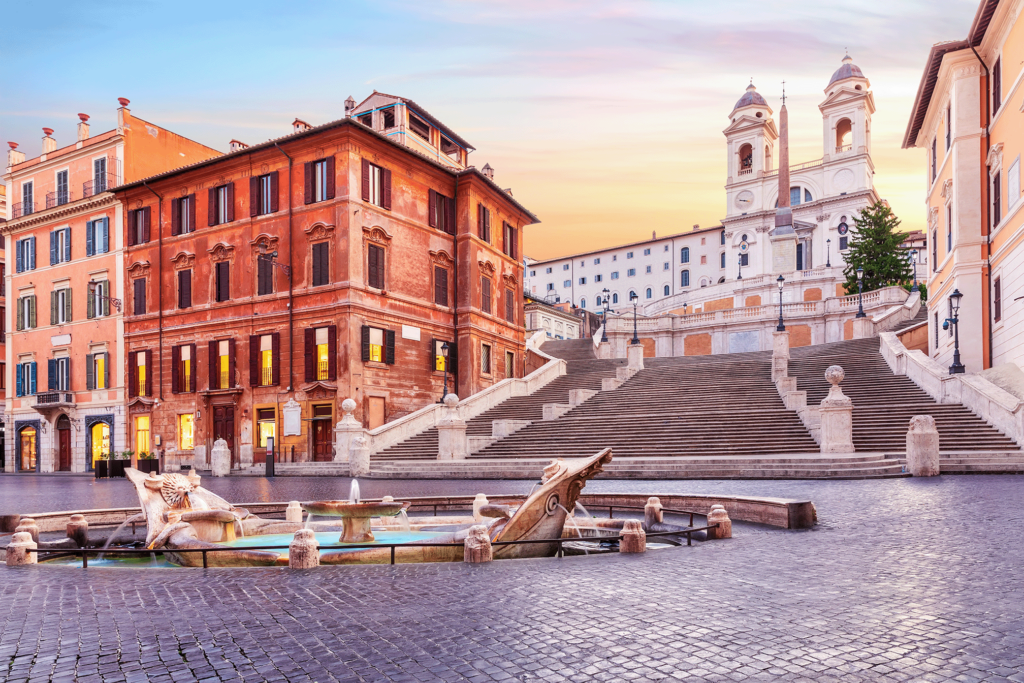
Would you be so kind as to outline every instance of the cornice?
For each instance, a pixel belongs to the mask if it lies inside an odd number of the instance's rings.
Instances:
[[[32,227],[66,217],[72,217],[81,213],[86,213],[110,205],[119,206],[119,202],[111,192],[105,192],[93,197],[78,200],[56,207],[36,212],[27,216],[9,221],[0,225],[0,234],[11,234],[25,228]]]

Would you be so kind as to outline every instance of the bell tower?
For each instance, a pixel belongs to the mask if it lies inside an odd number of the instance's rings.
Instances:
[[[723,132],[727,139],[727,159],[728,176],[726,185],[727,197],[727,217],[765,209],[760,179],[772,170],[772,160],[778,133],[772,118],[773,111],[751,82],[743,95],[736,103],[730,115],[730,124]]]
[[[841,65],[833,74],[825,90],[826,97],[819,106],[823,119],[823,159],[825,163],[850,156],[865,155],[870,156],[871,115],[876,111],[869,81],[858,66],[854,64],[848,53],[843,59]]]

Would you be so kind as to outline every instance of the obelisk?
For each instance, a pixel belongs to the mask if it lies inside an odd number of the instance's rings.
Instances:
[[[785,103],[785,93],[779,115],[780,134],[779,139],[780,144],[778,182],[778,198],[775,219],[775,227],[770,236],[772,248],[772,274],[787,274],[796,270],[796,254],[797,236],[794,229],[791,205],[788,139],[788,112]]]

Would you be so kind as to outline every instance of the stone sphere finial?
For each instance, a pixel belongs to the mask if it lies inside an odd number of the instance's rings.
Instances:
[[[459,397],[455,394],[449,393],[444,397],[443,401],[444,405],[450,409],[454,409],[458,405],[459,401]]]
[[[825,372],[825,379],[834,386],[838,386],[843,380],[845,376],[845,373],[842,367],[838,365],[830,365]]]
[[[356,402],[350,398],[346,398],[341,405],[343,411],[346,415],[350,415],[353,413],[357,406]]]

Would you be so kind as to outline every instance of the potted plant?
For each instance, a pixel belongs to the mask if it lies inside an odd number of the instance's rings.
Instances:
[[[122,451],[121,453],[115,454],[112,453],[111,466],[109,477],[125,477],[125,471],[126,463],[130,463],[131,451]]]
[[[138,454],[137,465],[137,469],[142,472],[149,473],[158,474],[159,466],[159,461],[149,452],[143,451]]]
[[[108,458],[100,458],[94,462],[95,478],[107,478],[109,475]]]

